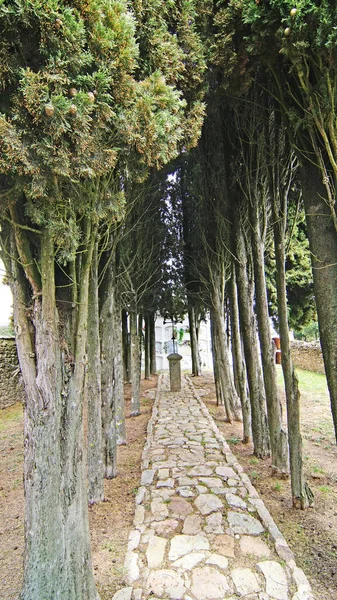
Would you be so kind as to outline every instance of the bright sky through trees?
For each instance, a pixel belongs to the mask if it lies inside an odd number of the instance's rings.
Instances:
[[[9,286],[3,284],[2,281],[5,274],[3,263],[0,260],[0,325],[8,325],[9,320],[12,310],[11,308],[12,304],[12,295]]]

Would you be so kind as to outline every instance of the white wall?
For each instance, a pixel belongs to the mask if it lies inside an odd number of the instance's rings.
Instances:
[[[155,324],[156,342],[156,352],[157,370],[169,370],[169,364],[166,356],[173,351],[172,344],[172,323],[165,323],[161,317],[157,317]],[[207,369],[212,369],[211,337],[210,332],[210,323],[208,319],[206,323],[202,321],[200,325],[199,336],[199,344],[202,368]],[[175,344],[175,349],[182,357],[181,366],[182,370],[191,370],[192,367],[190,341],[190,336],[188,331],[189,325],[187,316],[182,323],[179,323],[175,326],[177,330],[184,329],[184,336],[180,345]]]

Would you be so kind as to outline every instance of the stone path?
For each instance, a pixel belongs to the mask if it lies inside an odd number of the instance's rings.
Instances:
[[[137,494],[134,527],[130,534],[125,566],[128,586],[116,593],[113,600],[155,600],[159,599],[190,600],[314,600],[310,586],[302,570],[296,567],[294,556],[247,476],[243,471],[188,378],[184,378],[182,392],[169,392],[168,376],[160,376],[153,414],[148,426],[148,436],[143,455],[141,486]]]

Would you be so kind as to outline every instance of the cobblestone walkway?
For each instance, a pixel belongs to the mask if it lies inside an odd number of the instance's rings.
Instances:
[[[171,393],[167,376],[160,376],[155,405],[148,427],[148,436],[143,455],[141,486],[137,494],[134,527],[130,534],[125,566],[129,585],[115,594],[113,600],[155,600],[159,599],[206,600],[313,600],[313,595],[305,575],[296,565],[291,551],[250,481],[238,463],[189,379],[185,377],[181,393]]]

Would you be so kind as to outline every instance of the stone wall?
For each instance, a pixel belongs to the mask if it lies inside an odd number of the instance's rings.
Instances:
[[[291,346],[292,356],[295,367],[314,372],[325,374],[323,359],[320,343],[318,342],[306,342],[297,340],[291,341]]]
[[[19,401],[23,401],[24,397],[24,393],[18,362],[15,340],[14,338],[0,338],[0,409],[2,409],[12,405]]]

